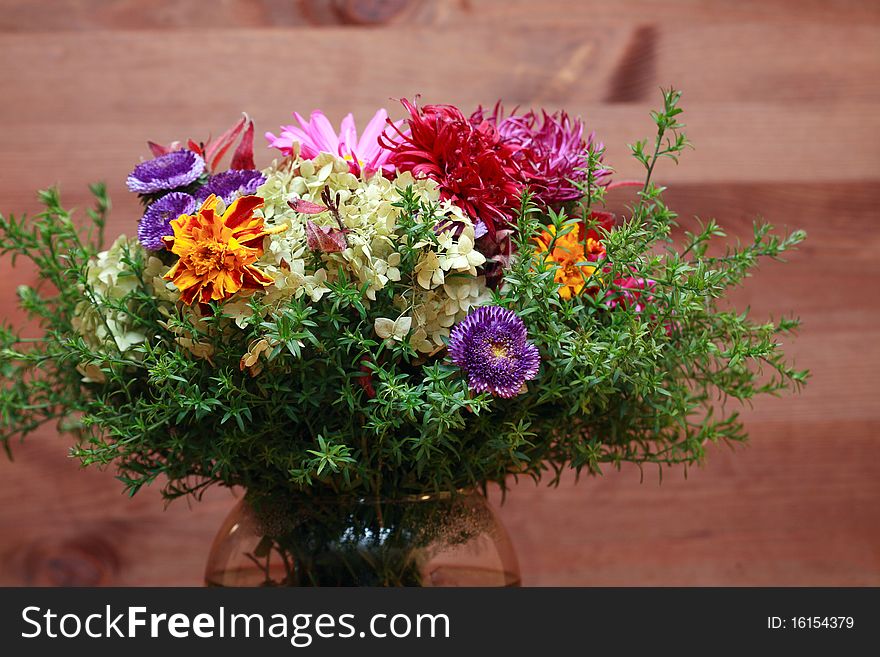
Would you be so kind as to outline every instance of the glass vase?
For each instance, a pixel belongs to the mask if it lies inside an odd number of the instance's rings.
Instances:
[[[208,586],[239,587],[268,586],[450,586],[509,587],[520,585],[519,567],[510,539],[485,497],[475,492],[411,496],[398,499],[370,499],[346,497],[323,499],[304,497],[258,499],[246,495],[228,515],[214,540],[206,567],[205,581]]]

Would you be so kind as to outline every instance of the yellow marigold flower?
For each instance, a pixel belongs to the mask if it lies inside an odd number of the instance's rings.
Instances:
[[[556,236],[555,225],[549,225],[535,240],[537,247],[536,252],[547,261],[557,264],[554,280],[560,285],[559,293],[562,298],[567,300],[583,292],[586,283],[596,270],[596,266],[588,260],[590,255],[604,254],[601,244],[592,237],[587,237],[586,244],[579,238],[580,230],[575,228],[560,236]]]
[[[218,214],[221,201],[214,195],[210,195],[194,215],[182,215],[170,223],[175,235],[164,238],[167,247],[180,258],[163,278],[173,282],[180,292],[183,303],[190,304],[197,300],[202,303],[227,300],[242,289],[249,290],[261,289],[271,284],[274,280],[252,265],[264,253],[263,239],[266,235],[287,228],[283,225],[273,229],[266,228],[262,217],[254,216],[254,210],[263,205],[263,199],[256,196],[244,196],[235,200],[222,214]]]

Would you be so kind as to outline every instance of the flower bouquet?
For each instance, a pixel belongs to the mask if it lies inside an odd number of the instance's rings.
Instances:
[[[713,247],[724,232],[713,220],[682,232],[653,177],[658,162],[677,159],[688,144],[679,121],[679,92],[669,90],[653,118],[657,135],[630,148],[645,170],[644,180],[614,182],[602,145],[566,112],[505,112],[501,104],[466,115],[456,107],[403,102],[405,120],[393,121],[379,110],[359,137],[350,114],[337,131],[320,111],[265,136],[278,159],[260,171],[253,162],[254,124],[246,116],[217,139],[149,146],[153,157],[135,166],[126,184],[144,203],[135,238],[120,236],[105,251],[102,234],[110,204],[101,185],[91,187],[98,202],[82,226],[62,207],[56,189],[39,193],[46,210],[32,219],[0,217],[0,251],[34,261],[41,284],[18,289],[21,307],[44,329],[40,338],[23,338],[8,325],[0,330],[0,438],[4,446],[50,420],[77,437],[71,454],[87,465],[113,466],[129,494],[158,480],[166,497],[199,496],[212,484],[243,488],[247,495],[216,540],[207,577],[212,584],[377,584],[516,583],[516,563],[502,530],[482,499],[487,485],[524,477],[558,483],[564,472],[598,474],[606,467],[699,463],[708,443],[746,439],[736,412],[724,404],[799,386],[807,376],[786,362],[777,337],[796,329],[796,319],[757,322],[724,304],[724,293],[747,277],[761,258],[778,258],[805,238],[801,231],[778,237],[767,224],[756,225],[752,242],[722,250]],[[619,217],[605,210],[605,194],[616,186],[628,187],[632,205]]]

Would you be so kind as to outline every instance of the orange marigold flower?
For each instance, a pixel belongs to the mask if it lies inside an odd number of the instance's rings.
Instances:
[[[554,280],[560,285],[559,293],[562,298],[567,300],[581,293],[586,284],[597,268],[593,263],[605,255],[605,250],[600,241],[594,237],[588,235],[585,240],[581,238],[582,231],[580,225],[557,237],[555,225],[548,225],[541,234],[534,238],[537,245],[536,252],[543,257],[545,261],[557,264]]]
[[[164,278],[173,282],[180,292],[183,303],[218,301],[227,300],[241,290],[255,290],[270,285],[274,280],[252,265],[264,254],[263,239],[267,234],[287,228],[266,229],[262,217],[254,216],[253,211],[263,205],[263,199],[253,195],[240,197],[231,203],[220,216],[217,212],[221,201],[211,194],[194,214],[181,216],[171,222],[174,235],[164,238],[167,248],[180,258]]]

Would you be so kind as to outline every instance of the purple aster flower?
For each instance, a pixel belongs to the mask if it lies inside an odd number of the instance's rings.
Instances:
[[[202,202],[213,193],[220,198],[228,205],[238,196],[250,195],[255,194],[258,187],[264,183],[266,179],[260,171],[247,169],[231,170],[211,176],[206,184],[196,194],[197,201]]]
[[[565,111],[552,114],[542,111],[540,116],[532,110],[525,114],[512,113],[506,117],[500,104],[496,104],[491,114],[480,107],[471,117],[471,122],[476,125],[486,120],[495,126],[504,142],[515,147],[516,151],[513,157],[521,167],[525,178],[538,200],[549,206],[555,206],[568,201],[578,200],[583,194],[575,183],[586,181],[587,153],[589,148],[602,149],[602,144],[594,142],[594,134],[590,133],[585,136],[583,123],[578,119],[572,119]],[[611,170],[600,169],[595,172],[597,184],[608,185]]]
[[[479,392],[487,391],[493,395],[508,398],[518,394],[524,383],[536,376],[541,361],[537,348],[528,342],[526,328],[522,320],[512,311],[495,306],[486,306],[475,309],[465,319],[454,326],[450,335],[448,347],[452,361],[465,371],[470,389]]]
[[[160,156],[137,165],[127,179],[127,185],[130,191],[141,194],[147,194],[184,187],[198,179],[205,169],[205,161],[191,150],[183,149]]]
[[[165,246],[162,237],[174,235],[170,223],[183,214],[192,214],[196,207],[196,201],[194,197],[188,194],[180,192],[172,192],[157,200],[149,206],[138,225],[138,239],[145,248],[156,251],[163,249]]]

